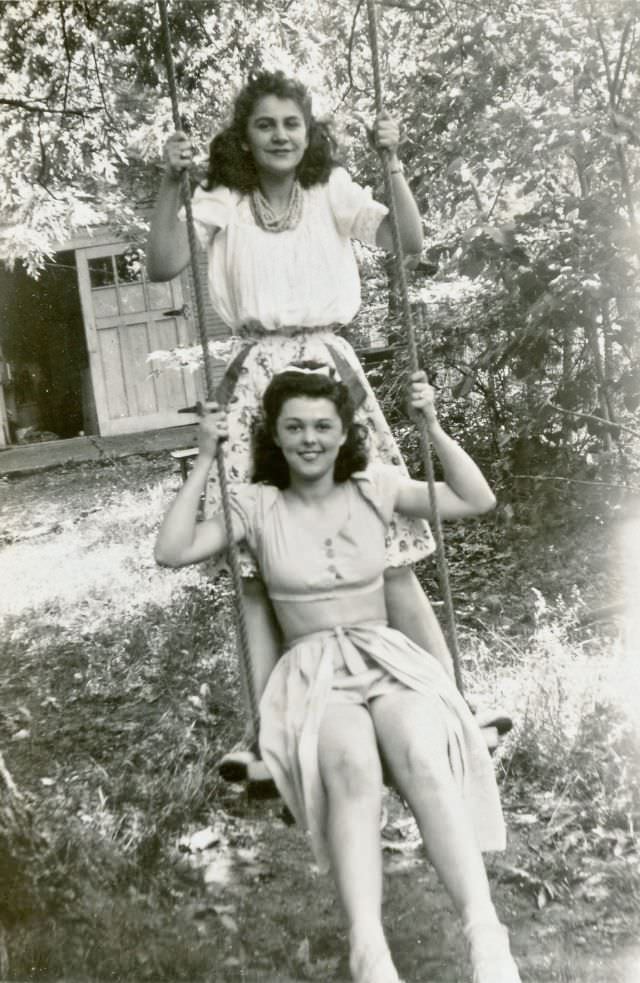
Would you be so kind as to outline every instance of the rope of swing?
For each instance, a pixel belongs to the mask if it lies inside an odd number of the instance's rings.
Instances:
[[[455,616],[444,545],[444,538],[441,518],[437,507],[435,477],[428,422],[421,416],[419,422],[420,441],[424,466],[432,507],[432,518],[431,523],[436,545],[436,556],[439,582],[445,608],[447,635],[453,663],[455,679],[458,690],[463,694],[463,684],[461,675]],[[402,308],[402,313],[406,334],[411,372],[419,371],[420,367],[413,315],[408,289],[397,209],[388,153],[381,152],[381,160],[393,242],[395,267]],[[384,108],[384,102],[375,0],[367,0],[368,28],[374,80],[376,110],[381,113]]]
[[[232,517],[223,446],[219,441],[216,450],[216,460],[224,525],[228,543],[227,550],[233,588],[234,610],[237,643],[240,669],[247,695],[254,735],[257,739],[259,727],[259,711],[255,680],[251,663],[247,627],[242,598],[242,579],[237,547],[234,539]],[[198,244],[196,236],[191,201],[191,191],[188,170],[183,170],[181,177],[181,190],[184,204],[197,317],[197,327],[203,358],[206,397],[208,401],[214,398],[215,390],[206,329],[204,294],[198,260]],[[157,0],[161,20],[165,62],[174,126],[177,131],[183,128],[178,102],[176,78],[166,0]]]

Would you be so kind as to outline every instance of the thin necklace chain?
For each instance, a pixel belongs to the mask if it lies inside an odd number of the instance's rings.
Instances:
[[[258,226],[266,231],[276,233],[295,228],[299,223],[302,215],[303,199],[302,189],[299,182],[295,179],[287,207],[283,213],[276,215],[272,207],[259,189],[252,191],[250,197],[250,202],[253,215]]]

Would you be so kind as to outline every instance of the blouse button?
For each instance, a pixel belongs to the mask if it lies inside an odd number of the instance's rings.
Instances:
[[[332,540],[331,538],[327,538],[326,540],[325,538],[325,546],[330,547],[332,544]]]

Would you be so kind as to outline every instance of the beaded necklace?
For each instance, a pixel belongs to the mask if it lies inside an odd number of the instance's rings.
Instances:
[[[301,185],[295,179],[287,207],[280,215],[276,215],[272,207],[258,188],[250,193],[250,202],[252,213],[257,225],[265,231],[276,233],[297,227],[302,216],[303,198]]]

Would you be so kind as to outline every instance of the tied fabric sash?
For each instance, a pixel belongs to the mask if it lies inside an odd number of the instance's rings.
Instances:
[[[333,361],[338,380],[345,384],[349,391],[354,408],[358,408],[366,401],[367,393],[364,384],[348,361],[338,349],[329,342],[325,342],[325,348]],[[258,339],[254,339],[247,342],[226,367],[223,377],[215,392],[215,400],[222,405],[226,405],[233,397],[241,372],[252,349],[258,343]]]

